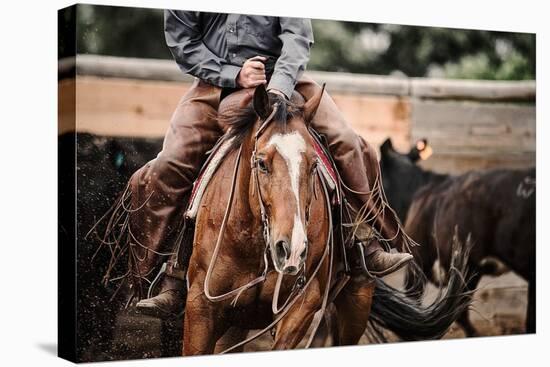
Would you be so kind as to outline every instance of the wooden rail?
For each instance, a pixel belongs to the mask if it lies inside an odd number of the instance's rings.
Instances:
[[[536,126],[535,104],[536,98],[536,81],[484,81],[408,78],[308,71],[307,74],[319,83],[327,82],[327,90],[358,133],[376,146],[390,136],[398,149],[407,150],[417,138],[428,138],[435,152],[434,157],[424,163],[426,167],[446,172],[460,172],[474,168],[501,167],[522,167],[535,164]],[[193,79],[183,74],[172,60],[149,60],[87,55],[79,55],[75,58],[63,60],[59,63],[60,133],[73,129],[105,135],[140,136],[163,136],[173,110]],[[70,124],[72,115],[75,122]]]
[[[468,99],[492,101],[534,101],[536,93],[535,81],[486,81],[416,78],[381,76],[360,74],[308,71],[307,74],[319,83],[326,82],[332,92],[355,94],[384,95],[405,96],[421,98],[444,99]],[[81,75],[148,80],[188,82],[192,81],[192,77],[181,72],[173,60],[141,59],[91,55],[77,55],[76,72]],[[65,75],[75,68],[75,60],[71,58],[60,61],[60,74]]]

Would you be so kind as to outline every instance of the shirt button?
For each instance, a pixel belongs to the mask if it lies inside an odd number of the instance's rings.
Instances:
[[[232,33],[234,32],[234,28],[229,28],[229,32]]]
[[[234,58],[238,55],[235,53],[233,53],[232,56]]]

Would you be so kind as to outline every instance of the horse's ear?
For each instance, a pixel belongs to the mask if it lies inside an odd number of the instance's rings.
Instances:
[[[428,143],[427,139],[425,138],[417,141],[416,146],[419,152],[419,156],[421,160],[426,160],[433,154],[433,150],[431,146]]]
[[[386,154],[390,151],[392,151],[394,150],[392,142],[390,138],[387,138],[383,143],[380,148],[382,155]]]
[[[325,89],[325,83],[323,83],[322,88],[311,98],[304,104],[304,115],[305,121],[306,123],[310,123],[314,117],[316,113]]]
[[[415,163],[419,160],[425,160],[429,158],[433,153],[432,147],[428,145],[427,139],[423,138],[418,140],[410,151],[407,155],[411,161],[411,162]]]
[[[264,85],[260,85],[255,88],[253,103],[254,109],[258,116],[262,119],[266,119],[269,115],[271,113],[271,109],[267,92]]]

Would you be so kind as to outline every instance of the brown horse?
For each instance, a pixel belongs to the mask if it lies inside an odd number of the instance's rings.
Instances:
[[[335,306],[337,318],[333,332],[335,344],[356,344],[366,329],[373,300],[379,304],[373,308],[374,323],[389,328],[405,339],[432,338],[442,336],[460,311],[467,307],[467,298],[462,293],[461,272],[457,272],[446,291],[453,297],[440,297],[426,309],[407,299],[404,294],[384,284],[381,280],[358,276],[347,282],[339,282],[347,277],[341,277],[342,254],[332,244],[331,196],[318,169],[318,158],[308,126],[312,120],[323,94],[323,90],[306,102],[296,93],[291,102],[270,98],[263,87],[258,87],[253,94],[246,90],[236,92],[222,100],[218,120],[229,129],[223,139],[234,147],[220,165],[208,185],[197,214],[193,249],[188,268],[188,292],[184,325],[184,355],[209,354],[221,348],[215,344],[229,331],[231,343],[245,338],[248,329],[275,330],[273,349],[296,348],[309,329],[317,327],[328,303]],[[462,271],[463,260],[456,267]],[[468,256],[462,252],[459,260]]]

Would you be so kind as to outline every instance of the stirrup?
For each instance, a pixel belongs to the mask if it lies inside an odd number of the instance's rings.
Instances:
[[[147,299],[154,298],[153,294],[155,289],[160,282],[160,281],[163,276],[167,276],[179,279],[185,282],[186,278],[186,271],[180,270],[168,265],[169,261],[163,263],[158,273],[151,283],[148,289],[147,295]],[[173,314],[173,316],[169,319],[181,319],[185,313],[185,304],[183,310],[177,314]]]
[[[363,242],[361,241],[355,241],[355,247],[356,245],[359,251],[360,263],[360,264],[362,271],[370,278],[376,278],[376,276],[371,273],[368,269],[368,268],[366,264],[366,257],[365,246]]]
[[[178,279],[184,282],[186,281],[186,271],[177,268],[170,264],[169,265],[170,261],[168,261],[163,263],[158,273],[151,283],[148,290],[147,294],[147,298],[152,298],[154,290],[160,281],[163,275]]]
[[[161,267],[158,273],[151,283],[148,289],[147,296],[147,298],[152,298],[152,295],[154,290],[158,284],[162,276],[162,275],[166,273],[167,266],[167,262],[164,262]]]

